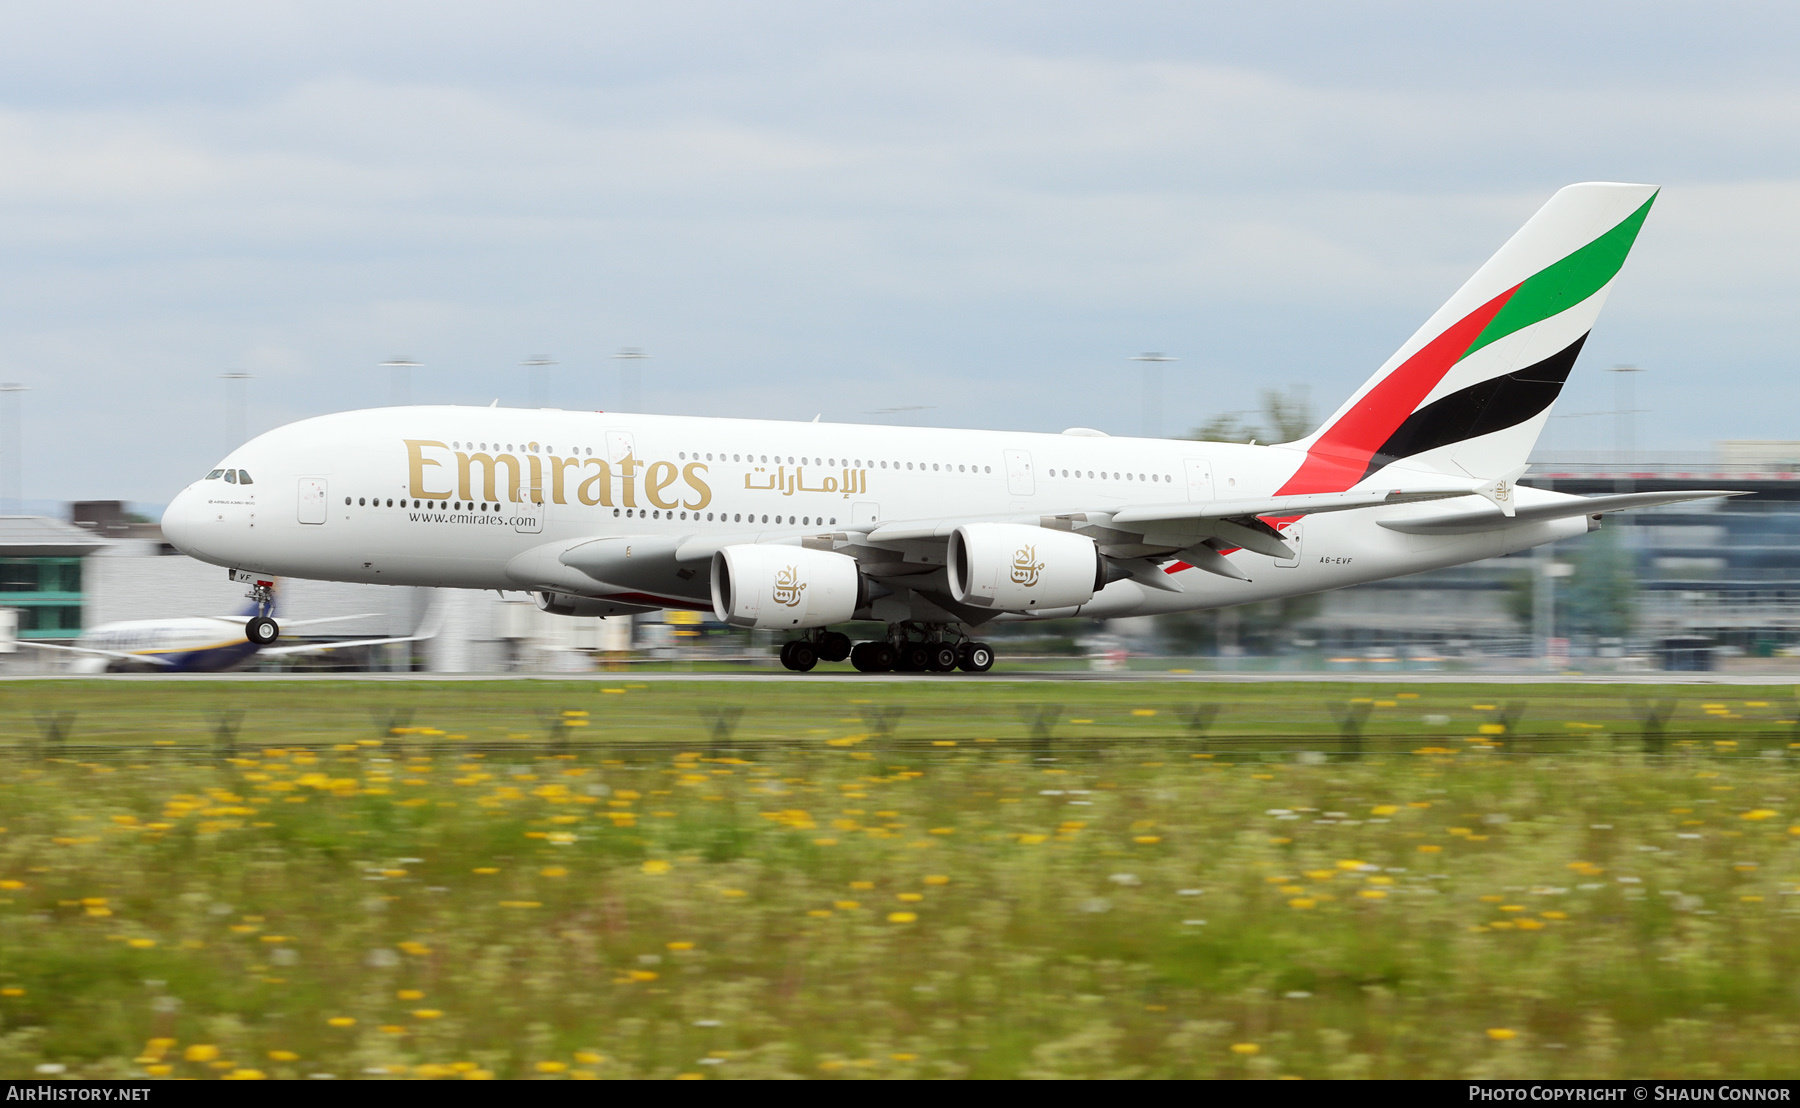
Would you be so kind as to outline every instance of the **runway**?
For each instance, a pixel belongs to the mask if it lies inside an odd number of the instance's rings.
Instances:
[[[353,672],[311,674],[259,673],[186,674],[12,675],[0,677],[0,684],[43,681],[74,682],[232,683],[303,682],[409,683],[580,682],[616,685],[625,683],[808,684],[1003,684],[1007,683],[1142,684],[1150,683],[1223,684],[1497,685],[1762,687],[1799,684],[1792,675],[1698,674],[1592,674],[1292,673],[1204,673],[1134,672],[1090,673],[1028,670],[985,674],[866,674],[851,672],[816,672],[801,674],[782,672],[712,673],[653,672],[456,674]]]

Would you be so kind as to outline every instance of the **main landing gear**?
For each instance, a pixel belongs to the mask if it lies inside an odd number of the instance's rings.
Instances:
[[[864,673],[899,672],[947,673],[958,669],[971,673],[987,673],[996,658],[990,645],[968,639],[939,626],[923,627],[891,626],[887,638],[862,642],[852,647],[847,636],[829,631],[783,644],[780,655],[783,666],[791,671],[808,672],[820,661],[840,661],[848,657],[853,667]]]
[[[259,646],[266,646],[275,642],[280,634],[278,623],[268,614],[272,608],[274,598],[271,586],[258,583],[253,584],[246,596],[256,602],[258,614],[249,619],[245,626],[246,641]]]

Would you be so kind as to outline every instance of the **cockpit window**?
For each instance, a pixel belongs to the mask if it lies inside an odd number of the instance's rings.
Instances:
[[[241,469],[237,471],[238,479],[238,483],[247,485],[253,483],[251,477],[246,470]]]
[[[228,483],[236,483],[236,476],[234,470],[227,469],[224,473],[224,480]]]
[[[218,479],[223,475],[224,471],[221,469],[215,469],[207,474],[205,478],[207,480],[213,480]]]

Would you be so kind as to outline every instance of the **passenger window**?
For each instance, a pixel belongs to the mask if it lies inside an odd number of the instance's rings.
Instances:
[[[247,485],[253,483],[252,479],[246,470],[241,469],[237,471],[238,477],[238,483]]]
[[[207,474],[205,478],[207,480],[219,479],[222,475],[224,471],[219,469],[215,469]]]
[[[224,474],[224,480],[228,483],[236,483],[235,471],[227,469]]]

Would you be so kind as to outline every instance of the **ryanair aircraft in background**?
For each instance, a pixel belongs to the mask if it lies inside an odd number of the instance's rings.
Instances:
[[[237,668],[259,656],[312,655],[345,648],[417,641],[434,636],[436,624],[435,612],[427,617],[418,634],[410,636],[271,646],[251,640],[244,631],[248,619],[274,614],[273,584],[266,605],[259,601],[237,616],[208,616],[116,622],[89,628],[72,647],[19,639],[18,645],[73,655],[71,669],[76,672],[221,672]],[[366,618],[367,613],[287,622],[289,629]]]
[[[167,538],[190,555],[226,568],[264,604],[274,575],[402,585],[533,591],[546,612],[606,616],[664,608],[708,609],[732,625],[792,632],[781,659],[793,671],[848,657],[860,671],[987,671],[995,657],[979,631],[995,620],[1130,616],[1220,607],[1325,590],[1488,558],[1589,532],[1609,512],[1728,493],[1648,493],[1583,498],[1515,484],[1657,193],[1650,185],[1587,183],[1561,189],[1318,430],[1297,442],[1268,446],[1111,437],[1079,427],[1061,435],[445,406],[354,411],[301,421],[254,438],[173,499],[162,523]],[[858,619],[885,622],[884,635],[855,645],[832,626]],[[279,632],[265,607],[245,625],[249,643],[271,643]]]

